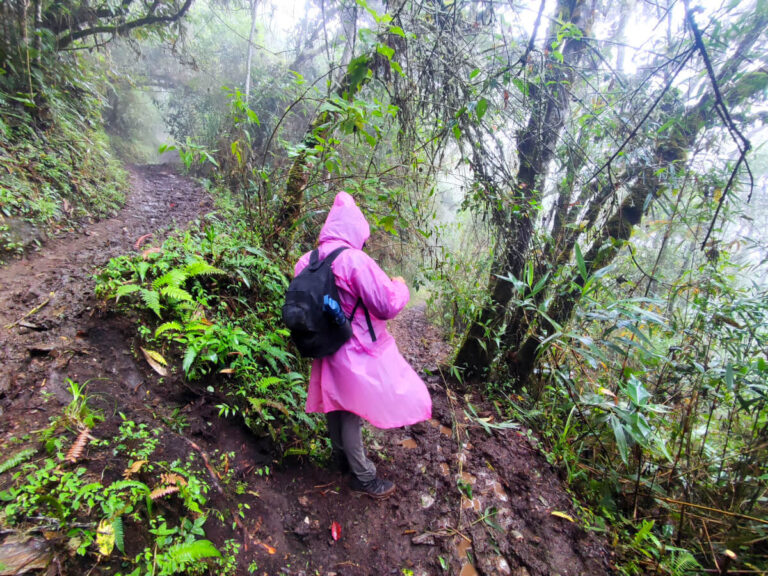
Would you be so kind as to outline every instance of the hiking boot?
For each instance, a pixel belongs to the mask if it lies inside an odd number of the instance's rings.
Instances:
[[[386,498],[394,492],[395,488],[395,484],[388,480],[377,477],[368,482],[362,482],[356,477],[353,478],[350,484],[353,491],[367,495],[374,499],[380,500]]]

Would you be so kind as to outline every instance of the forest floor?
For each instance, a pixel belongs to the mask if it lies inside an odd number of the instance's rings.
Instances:
[[[116,216],[49,241],[39,251],[0,269],[0,432],[5,456],[30,432],[43,429],[72,400],[67,379],[87,384],[88,403],[105,417],[91,432],[96,439],[113,439],[124,418],[159,430],[156,456],[171,460],[198,451],[207,461],[227,464],[203,469],[212,487],[207,505],[221,513],[209,516],[204,532],[221,549],[230,538],[240,543],[237,574],[296,575],[462,575],[567,576],[612,574],[612,551],[600,534],[586,529],[562,480],[537,447],[536,438],[520,425],[498,422],[479,394],[457,394],[437,369],[449,351],[438,330],[426,320],[423,306],[408,307],[390,326],[404,355],[427,382],[434,404],[432,421],[388,431],[365,428],[369,454],[382,476],[397,483],[397,491],[386,500],[376,501],[350,492],[347,477],[296,456],[277,463],[269,439],[257,438],[236,420],[220,418],[212,400],[194,393],[177,373],[161,380],[137,354],[139,342],[134,321],[105,307],[93,294],[93,272],[110,258],[133,251],[137,239],[151,232],[157,239],[212,209],[212,202],[194,182],[162,167],[131,167],[133,190],[124,209]],[[126,465],[107,452],[89,448],[85,458],[89,472],[101,478],[118,478]],[[126,555],[136,554],[146,543],[130,541],[126,533]],[[341,537],[335,541],[329,528],[334,521],[341,526]],[[90,574],[111,574],[106,564],[96,565]],[[232,522],[240,505],[247,505],[242,521]]]

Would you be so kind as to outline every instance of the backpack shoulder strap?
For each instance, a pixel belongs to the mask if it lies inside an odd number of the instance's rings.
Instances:
[[[326,263],[330,266],[336,258],[342,251],[346,250],[346,247],[342,246],[342,247],[336,249],[323,259],[319,259],[319,249],[313,250],[310,256],[310,261],[308,266],[310,270],[314,271],[320,268],[320,266]]]
[[[336,257],[340,255],[340,253],[347,249],[347,248],[343,246],[338,248],[329,254],[323,261],[324,262],[328,262],[326,263],[330,266],[336,258]]]
[[[365,314],[368,330],[371,337],[372,342],[376,342],[377,338],[371,322],[369,311],[368,311],[366,306],[363,303],[362,298],[358,298],[356,303],[349,318],[350,323],[355,315],[357,308],[361,306]]]

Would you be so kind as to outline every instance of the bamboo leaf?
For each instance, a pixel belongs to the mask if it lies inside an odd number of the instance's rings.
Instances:
[[[612,427],[621,458],[625,465],[628,464],[628,448],[626,436],[622,422],[614,415],[611,415],[609,419],[611,426]]]
[[[577,262],[578,269],[581,276],[584,281],[588,280],[587,279],[587,273],[586,266],[580,247],[578,243],[574,244],[574,249]]]
[[[476,112],[478,121],[481,121],[486,112],[488,107],[488,103],[487,99],[483,98],[478,101],[476,108]]]

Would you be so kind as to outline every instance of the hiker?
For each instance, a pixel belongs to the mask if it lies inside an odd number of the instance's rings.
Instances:
[[[362,419],[379,428],[395,428],[426,420],[431,417],[431,399],[424,383],[398,351],[395,340],[386,330],[386,321],[395,317],[409,301],[409,290],[401,277],[389,278],[362,249],[370,234],[369,225],[351,195],[341,191],[336,197],[318,239],[319,258],[323,259],[339,248],[345,248],[333,261],[331,267],[336,280],[341,307],[347,319],[355,312],[351,320],[353,335],[334,354],[313,360],[305,411],[325,413],[332,447],[332,460],[342,471],[352,471],[351,489],[378,499],[389,495],[395,490],[395,483],[377,476],[375,466],[366,456],[362,438]],[[309,264],[311,256],[310,252],[301,257],[295,267],[296,276]]]

